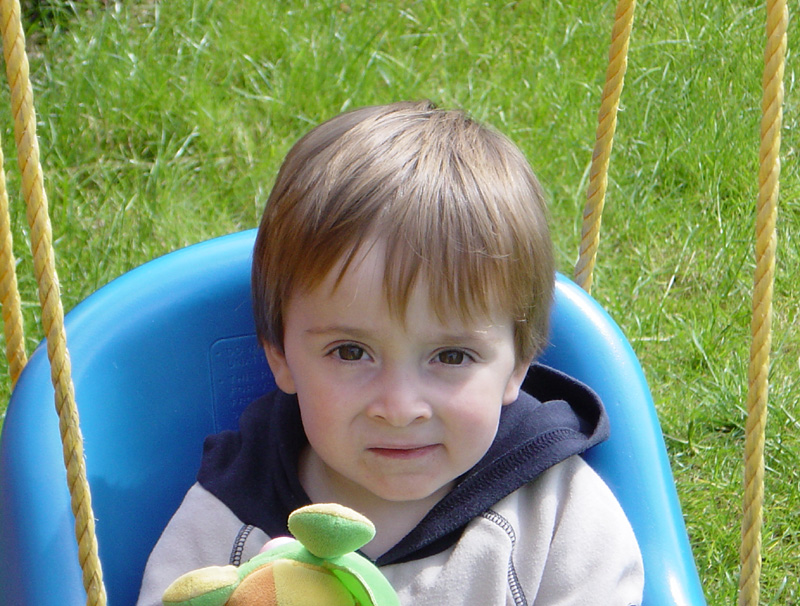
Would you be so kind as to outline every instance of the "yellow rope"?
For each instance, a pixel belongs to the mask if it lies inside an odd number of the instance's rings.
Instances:
[[[0,303],[2,307],[2,313],[6,346],[6,356],[9,363],[9,373],[13,387],[27,362],[27,358],[24,342],[24,331],[20,297],[17,281],[16,270],[16,263],[13,253],[13,243],[7,191],[5,178],[3,153],[0,148]]]
[[[24,36],[20,21],[20,6],[18,0],[3,0],[0,6],[0,18],[7,74],[11,90],[11,101],[20,170],[22,174],[22,192],[26,201],[31,244],[42,312],[42,322],[47,341],[47,347],[63,446],[68,485],[70,491],[80,563],[89,606],[104,606],[107,602],[98,555],[96,537],[77,409],[71,375],[71,366],[67,350],[59,285],[55,269],[52,234],[39,157],[35,115]]]
[[[585,290],[591,292],[593,273],[598,246],[602,212],[604,207],[609,163],[616,126],[620,95],[622,91],[627,64],[628,48],[636,0],[619,0],[616,10],[609,56],[609,61],[598,119],[598,125],[590,172],[590,179],[587,194],[587,201],[583,215],[583,223],[579,256],[574,272],[575,282]]]
[[[756,266],[754,281],[752,330],[747,408],[744,485],[744,511],[742,523],[741,565],[739,606],[757,606],[760,594],[761,550],[761,531],[763,516],[764,478],[764,448],[767,411],[769,359],[771,340],[772,298],[775,272],[776,222],[779,187],[781,127],[782,122],[783,80],[787,38],[788,10],[785,0],[768,1],[767,38],[763,86],[759,182],[756,228]]]

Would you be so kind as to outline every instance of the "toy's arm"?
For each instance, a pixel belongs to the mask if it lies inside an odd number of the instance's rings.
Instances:
[[[164,593],[162,598],[163,606],[223,606],[239,584],[239,575],[235,566],[224,566],[222,567],[211,567],[193,571],[182,576],[172,583]]]
[[[225,565],[229,563],[232,551],[242,527],[242,522],[221,502],[199,485],[194,485],[187,493],[183,502],[167,526],[149,558],[143,579],[137,606],[162,606],[162,593],[175,579],[192,570],[214,565]],[[268,538],[266,534],[257,529],[253,529],[244,545],[243,560],[252,557]]]

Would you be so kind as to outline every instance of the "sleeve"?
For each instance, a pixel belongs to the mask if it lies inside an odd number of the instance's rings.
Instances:
[[[149,557],[145,570],[137,606],[162,606],[161,598],[166,588],[181,575],[198,568],[217,565],[226,565],[237,559],[244,562],[255,555],[269,538],[263,531],[243,524],[225,505],[200,485],[196,483],[187,493],[181,505],[170,521]]]
[[[643,563],[637,541],[629,522],[618,502],[605,482],[577,455],[558,465],[557,473],[549,474],[538,488],[541,501],[540,514],[548,518],[547,522],[552,525],[552,533],[534,604],[540,606],[575,606],[592,603],[613,606],[632,606],[641,604],[644,581]]]

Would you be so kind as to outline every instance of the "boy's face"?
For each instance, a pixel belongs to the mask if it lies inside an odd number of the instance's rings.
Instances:
[[[455,314],[446,323],[439,320],[431,306],[423,283],[413,290],[404,322],[390,313],[384,294],[383,281],[384,260],[379,244],[364,255],[358,254],[335,289],[336,269],[315,289],[292,298],[285,309],[284,348],[266,347],[267,357],[280,388],[287,393],[296,393],[310,447],[301,461],[301,481],[313,500],[332,500],[358,508],[359,504],[382,502],[430,501],[431,506],[450,490],[455,480],[475,465],[487,451],[496,434],[501,406],[515,400],[529,364],[516,362],[512,321],[504,318],[482,318],[469,324],[458,320]]]

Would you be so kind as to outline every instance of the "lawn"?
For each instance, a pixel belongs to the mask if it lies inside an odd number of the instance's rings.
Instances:
[[[255,226],[283,155],[306,129],[347,108],[402,99],[429,98],[446,107],[461,107],[511,137],[524,150],[549,195],[559,268],[568,275],[574,265],[614,7],[610,2],[539,0],[508,2],[461,0],[235,2],[231,0],[103,2],[61,3],[34,16],[28,35],[44,168],[54,230],[58,269],[67,310],[116,276],[156,256],[211,237]],[[701,579],[710,604],[733,604],[737,590],[741,486],[749,343],[765,6],[748,0],[643,0],[637,7],[593,293],[622,327],[643,363],[659,412]],[[799,39],[790,25],[783,141],[783,163],[767,453],[763,604],[800,604],[800,365],[800,249],[798,102],[794,60]],[[41,339],[23,209],[12,209],[29,350]],[[15,156],[6,91],[0,93],[0,130],[7,159]],[[16,168],[8,162],[9,190],[18,190]]]

